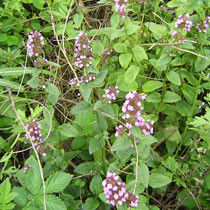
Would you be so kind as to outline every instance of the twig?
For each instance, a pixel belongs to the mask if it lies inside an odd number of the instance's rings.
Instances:
[[[157,14],[154,12],[152,13],[156,16],[163,22],[169,26],[171,25],[168,23],[162,18]]]
[[[173,46],[169,46],[171,47],[178,50],[189,53],[195,55],[199,57],[201,57],[208,60],[208,57],[202,55],[189,50],[184,49],[171,45]]]
[[[135,175],[135,179],[136,181],[134,187],[133,193],[134,195],[136,191],[136,187],[138,179],[138,168],[139,158],[137,146],[135,138],[134,139],[134,144],[136,155],[136,164]]]
[[[76,80],[79,81],[78,77],[75,71],[68,58],[65,51],[65,48],[63,49],[57,35],[55,28],[54,18],[52,12],[50,5],[48,1],[46,1],[48,5],[50,14],[51,16],[51,22],[55,37],[59,47],[63,54],[67,62],[75,76]]]
[[[159,142],[153,147],[153,150],[155,150],[166,140],[175,132],[177,128],[175,127],[173,130],[168,133],[168,135],[167,135]]]
[[[7,89],[11,103],[14,113],[15,111],[16,116],[19,120],[21,124],[29,138],[31,144],[37,159],[40,171],[41,179],[42,179],[43,189],[43,198],[44,210],[47,210],[46,205],[46,192],[45,183],[44,179],[43,172],[41,164],[38,153],[37,152],[32,139],[29,132],[28,131],[22,120],[17,111],[15,105],[15,103],[12,97],[12,93],[10,89],[8,87]]]

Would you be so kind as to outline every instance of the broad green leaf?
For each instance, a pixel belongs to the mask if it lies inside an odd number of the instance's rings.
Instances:
[[[81,25],[83,21],[84,15],[82,13],[78,14],[79,13],[75,14],[73,18],[74,22],[74,23],[73,27],[78,29]]]
[[[112,28],[116,29],[118,27],[120,20],[120,15],[118,14],[113,14],[111,17],[110,21]]]
[[[96,75],[96,78],[93,83],[95,85],[100,85],[105,79],[108,72],[109,71],[105,70]]]
[[[117,44],[113,44],[115,45],[113,46],[115,51],[118,53],[121,53],[126,52],[127,48],[127,46],[123,43],[115,43]]]
[[[100,175],[101,174],[98,174],[94,175],[91,181],[90,185],[90,189],[93,194],[98,195],[101,193],[102,193],[102,179]]]
[[[173,103],[181,100],[181,97],[177,94],[173,92],[169,91],[166,91],[164,97],[163,98],[163,102],[168,103]]]
[[[22,207],[26,205],[27,203],[27,193],[24,188],[20,187],[13,187],[13,192],[17,193],[17,196],[14,200],[14,201],[17,205]]]
[[[50,175],[46,182],[46,193],[55,193],[62,192],[67,186],[70,182],[73,176],[74,175],[68,174],[70,173],[61,172],[57,172],[54,174]]]
[[[131,83],[126,83],[124,79],[124,75],[119,75],[121,76],[118,76],[116,84],[119,88],[119,90],[126,92],[130,92],[135,91],[138,89],[138,85],[136,81],[134,81]]]
[[[61,125],[59,129],[61,134],[67,137],[73,137],[78,136],[79,132],[74,126],[69,123],[68,123]]]
[[[47,194],[46,197],[46,202],[47,210],[66,210],[66,207],[62,200],[54,195],[51,195]],[[43,195],[39,196],[39,197],[35,199],[35,202],[38,204],[40,208],[38,209],[44,209],[43,202]]]
[[[99,203],[98,199],[94,198],[89,198],[85,201],[84,208],[86,210],[94,210],[98,208],[99,207]]]
[[[33,0],[33,4],[37,9],[42,10],[45,3],[45,0]]]
[[[129,53],[125,53],[127,54],[121,54],[119,57],[119,61],[122,67],[122,68],[127,69],[132,59],[132,55]]]
[[[157,188],[162,187],[170,183],[171,183],[172,180],[169,177],[162,174],[156,173],[152,173],[149,178],[149,185],[153,188]]]
[[[166,36],[168,31],[167,32],[167,28],[165,26],[151,22],[147,22],[146,24],[145,22],[145,26],[149,28],[149,29],[152,33],[157,35],[158,36]]]
[[[136,194],[140,194],[140,193],[144,192],[145,188],[142,183],[141,183],[139,179],[137,181],[135,180],[130,180],[126,185],[126,190],[127,188],[129,192],[133,192],[134,190],[135,188],[136,190]]]
[[[144,49],[144,48],[141,47],[137,45],[135,45],[132,49],[134,56],[134,57],[138,63],[145,59],[146,59],[147,61],[148,57]]]
[[[161,94],[157,92],[153,92],[147,96],[146,101],[148,102],[155,103],[159,103],[161,100]]]
[[[118,137],[114,143],[111,148],[111,152],[112,151],[124,150],[127,149],[131,147],[131,143],[130,139],[129,139],[125,137]]]
[[[167,73],[166,76],[169,81],[176,85],[180,86],[181,85],[181,81],[179,76],[178,73],[175,72],[175,71],[171,71]]]
[[[95,170],[97,166],[95,162],[86,162],[82,163],[75,168],[74,172],[78,173],[79,174],[90,174],[94,173],[94,169]]]
[[[130,35],[137,32],[140,28],[140,26],[135,24],[129,23],[130,24],[126,25],[126,29],[127,33],[124,34],[129,35]]]
[[[19,89],[20,87],[20,91],[23,92],[24,91],[24,87],[23,87],[18,83],[5,79],[1,79],[0,77],[0,86],[7,87],[14,89]]]
[[[8,178],[2,183],[1,183],[0,187],[0,191],[1,199],[4,201],[10,192],[11,189],[11,185],[9,181],[9,178]]]
[[[148,166],[144,163],[140,163],[138,170],[139,181],[147,188],[149,183],[149,171]]]
[[[176,103],[176,108],[177,112],[181,114],[183,116],[185,116],[190,117],[191,113],[191,109],[192,109],[191,105],[186,102],[187,101],[181,100]]]
[[[101,149],[105,146],[105,142],[104,138],[99,138],[98,134],[97,136],[94,137],[90,140],[89,145],[89,153],[92,154],[95,152],[96,152]]]
[[[7,38],[7,34],[5,33],[0,33],[0,42],[6,42],[8,37]]]
[[[53,105],[55,105],[59,98],[60,94],[60,92],[58,88],[53,84],[48,82],[47,85],[46,89],[45,89],[47,93],[48,91],[48,97],[47,97],[49,102]]]
[[[81,113],[90,111],[90,106],[87,102],[83,101],[80,102],[73,107],[70,112],[71,112],[72,115],[81,114]]]
[[[82,83],[80,86],[80,91],[84,99],[84,101],[88,102],[88,100],[89,100],[92,89],[92,84],[90,83]]]
[[[144,92],[150,92],[160,88],[163,87],[163,83],[159,81],[147,81],[143,86],[142,88]]]
[[[145,160],[149,157],[150,153],[150,145],[148,144],[143,143],[145,142],[141,142],[141,140],[140,140],[137,146],[138,150],[139,156],[140,159]]]
[[[126,83],[133,83],[131,82],[135,81],[136,77],[138,74],[140,70],[140,69],[139,67],[135,65],[131,65],[127,70],[124,76],[124,79]]]
[[[169,53],[164,53],[162,54],[161,55],[159,59],[158,58],[156,65],[159,66],[168,64],[171,60],[171,57],[167,54]]]
[[[98,56],[102,56],[104,52],[104,47],[101,41],[99,40],[95,40],[92,45],[93,53],[93,54]]]

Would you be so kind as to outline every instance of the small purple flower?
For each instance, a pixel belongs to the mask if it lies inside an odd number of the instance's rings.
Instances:
[[[106,196],[107,203],[111,204],[113,206],[117,205],[115,204],[121,205],[124,203],[126,203],[132,207],[138,207],[138,196],[136,195],[134,195],[127,191],[125,187],[126,187],[125,183],[119,181],[119,176],[118,176],[114,173],[112,173],[108,172],[107,177],[102,183],[103,189],[103,191]]]
[[[80,34],[75,38],[76,40],[75,45],[76,43],[75,53],[74,51],[75,62],[75,66],[81,69],[86,68],[84,67],[89,67],[92,63],[92,48],[90,46],[90,40],[88,38],[87,33],[80,32]]]
[[[31,32],[28,36],[28,41],[27,45],[28,53],[29,57],[37,57],[41,54],[43,53],[42,46],[43,48],[44,42],[44,38],[41,34],[40,32],[34,31],[35,32]]]
[[[208,27],[209,29],[210,20],[210,16],[207,16],[204,22],[198,23],[196,27],[199,31],[200,32],[208,33],[207,32]]]
[[[27,124],[26,125],[27,132],[25,136],[26,136],[26,139],[29,139],[31,136],[31,141],[32,139],[33,143],[37,150],[39,150],[42,156],[46,156],[45,149],[46,151],[46,147],[42,145],[37,145],[41,142],[42,142],[41,126],[38,121],[37,123],[34,119],[31,123]]]
[[[189,20],[190,16],[189,14],[184,15],[186,16],[180,15],[175,23],[175,28],[180,28],[189,32],[190,32],[191,28],[193,24],[193,22]]]
[[[126,6],[128,2],[128,0],[115,0],[115,10],[120,13],[121,18],[125,18],[126,16],[126,11],[125,13]]]
[[[109,104],[111,104],[113,99],[113,101],[117,99],[116,98],[119,93],[118,86],[116,86],[112,88],[111,87],[105,90],[105,94],[103,96],[103,102]]]

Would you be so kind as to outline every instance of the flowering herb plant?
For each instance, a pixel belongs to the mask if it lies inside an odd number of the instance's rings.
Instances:
[[[0,104],[0,164],[1,168],[0,177],[0,209],[51,210],[75,210],[80,209],[91,210],[132,209],[147,210],[170,209],[209,209],[210,173],[209,169],[210,129],[209,93],[210,87],[209,73],[210,53],[209,44],[210,31],[209,0],[171,0],[167,1],[139,0],[102,0],[98,1],[70,0],[63,1],[23,0],[15,1],[11,4],[4,0],[0,8],[0,61]]]

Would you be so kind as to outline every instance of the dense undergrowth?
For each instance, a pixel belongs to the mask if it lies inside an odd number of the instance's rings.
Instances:
[[[98,1],[84,0],[2,0],[0,7],[0,157],[0,209],[49,210],[82,209],[86,210],[131,209],[147,210],[170,209],[210,209],[210,174],[209,170],[210,128],[210,83],[209,78],[210,46],[210,18],[209,14],[210,4],[209,0],[173,0],[169,1],[137,0],[102,0]]]

